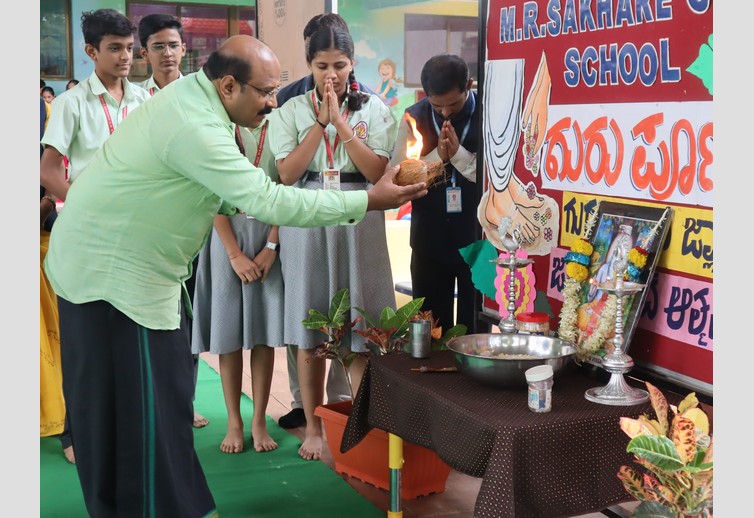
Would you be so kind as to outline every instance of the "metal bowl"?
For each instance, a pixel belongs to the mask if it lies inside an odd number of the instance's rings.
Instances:
[[[474,334],[456,337],[448,341],[448,348],[454,352],[454,356],[460,372],[465,374],[484,384],[504,388],[526,386],[525,370],[538,365],[550,365],[555,373],[569,363],[576,351],[576,346],[571,342],[548,336],[511,333],[489,334]]]

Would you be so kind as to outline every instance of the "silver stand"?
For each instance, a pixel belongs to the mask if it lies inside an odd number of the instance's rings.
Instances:
[[[633,359],[624,352],[623,321],[623,296],[641,291],[646,285],[622,281],[624,271],[615,270],[618,281],[597,285],[600,289],[617,296],[615,334],[612,340],[614,346],[613,351],[607,354],[602,361],[602,367],[612,374],[607,386],[588,389],[585,393],[585,398],[590,401],[606,405],[621,406],[628,406],[640,404],[648,401],[649,395],[647,391],[630,387],[624,379],[623,375],[634,367]]]

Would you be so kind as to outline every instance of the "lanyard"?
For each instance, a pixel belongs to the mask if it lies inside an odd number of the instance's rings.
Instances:
[[[150,96],[154,96],[155,92],[155,88],[153,87],[152,86],[149,90]]]
[[[268,119],[262,127],[260,135],[255,158],[253,164],[256,167],[258,167],[261,157],[263,150],[264,142],[266,137],[266,133],[269,121]],[[245,149],[240,131],[239,125],[236,125],[236,132],[235,130],[237,144],[241,153],[241,154],[245,156]]]
[[[257,151],[253,164],[256,167],[258,167],[261,157],[262,153],[268,125],[269,121],[265,121],[264,125],[263,125],[259,139]]]
[[[240,131],[240,129],[238,125],[236,125],[235,132],[235,137],[236,143],[242,155],[245,156],[245,149]]]
[[[325,143],[329,168],[334,169],[334,154],[339,142],[339,136],[337,133],[331,148],[331,146],[326,128],[323,128],[323,136]],[[312,91],[311,99],[316,118],[318,118],[319,112],[317,105],[315,94],[316,89]],[[349,109],[347,106],[342,116],[344,121],[346,120],[349,114]]]
[[[110,135],[112,135],[115,129],[111,117],[108,107],[103,94],[100,94],[99,97],[102,106],[105,113],[106,118]],[[128,110],[127,104],[122,110],[122,120],[126,117]]]

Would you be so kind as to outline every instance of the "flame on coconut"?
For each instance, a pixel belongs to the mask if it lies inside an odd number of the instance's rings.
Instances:
[[[422,137],[416,126],[416,120],[407,113],[405,115],[405,119],[408,123],[412,131],[413,139],[407,139],[406,159],[419,159],[421,155],[422,145]]]

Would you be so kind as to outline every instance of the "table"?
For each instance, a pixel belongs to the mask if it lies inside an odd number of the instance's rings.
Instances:
[[[575,366],[568,366],[555,375],[551,413],[534,413],[527,408],[527,388],[503,389],[484,386],[460,372],[422,373],[409,370],[423,365],[436,368],[454,366],[453,351],[433,351],[430,359],[418,360],[403,351],[370,357],[344,433],[341,451],[346,452],[358,443],[373,428],[380,428],[411,442],[434,450],[449,466],[463,473],[483,479],[475,505],[475,518],[551,518],[597,512],[615,504],[632,500],[616,475],[621,465],[634,465],[633,456],[625,452],[629,439],[619,428],[619,418],[654,414],[649,403],[633,406],[611,406],[594,403],[583,398],[587,389],[606,384],[584,374]],[[635,380],[625,378],[633,386],[641,386]]]

